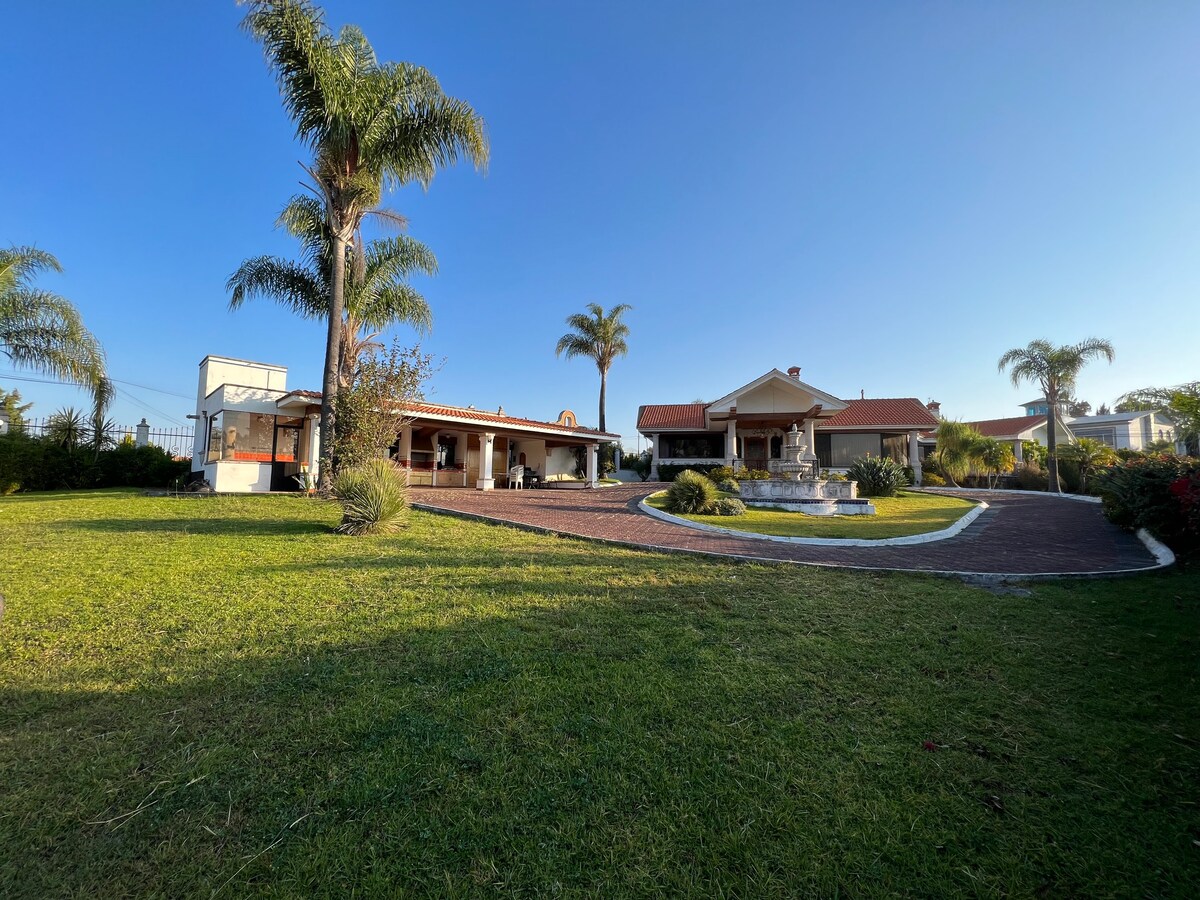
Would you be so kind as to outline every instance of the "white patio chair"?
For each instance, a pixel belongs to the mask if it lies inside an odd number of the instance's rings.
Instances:
[[[523,489],[524,465],[516,465],[511,468],[508,473],[508,483],[507,485],[509,489]]]

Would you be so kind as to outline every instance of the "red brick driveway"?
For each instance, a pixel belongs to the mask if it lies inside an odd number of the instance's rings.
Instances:
[[[972,494],[991,506],[956,537],[925,544],[885,547],[834,547],[792,544],[729,536],[667,523],[638,511],[637,501],[665,485],[649,483],[591,490],[498,490],[490,492],[451,488],[412,488],[413,505],[430,510],[462,514],[517,526],[647,548],[807,564],[889,570],[957,572],[1018,575],[1079,573],[1098,574],[1152,567],[1156,561],[1137,538],[1107,523],[1098,505],[1046,496],[1000,492]]]

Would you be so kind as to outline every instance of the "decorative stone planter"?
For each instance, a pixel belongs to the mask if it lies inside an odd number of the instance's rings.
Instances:
[[[806,448],[797,427],[794,423],[785,440],[785,461],[778,465],[782,478],[759,481],[744,481],[740,483],[739,496],[747,506],[774,507],[818,516],[837,515],[874,515],[877,511],[869,501],[857,499],[857,481],[830,481],[812,477],[811,473],[817,472],[816,459],[805,455]]]

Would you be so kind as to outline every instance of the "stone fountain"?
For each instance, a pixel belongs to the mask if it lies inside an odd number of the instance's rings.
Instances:
[[[793,423],[784,440],[783,459],[778,466],[778,477],[762,481],[740,481],[740,497],[747,506],[780,508],[812,515],[874,515],[876,510],[868,500],[857,498],[857,481],[831,481],[821,479],[818,459],[806,444],[797,424]]]

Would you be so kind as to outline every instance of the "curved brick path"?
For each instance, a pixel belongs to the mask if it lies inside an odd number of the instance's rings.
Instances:
[[[874,548],[801,545],[734,537],[688,528],[653,518],[637,510],[637,501],[665,485],[650,483],[592,490],[497,490],[490,492],[451,488],[413,488],[413,504],[430,510],[460,513],[552,532],[652,548],[821,565],[919,571],[943,571],[996,574],[1104,573],[1155,566],[1154,559],[1137,538],[1108,523],[1097,504],[1034,495],[999,492],[971,494],[991,506],[958,536],[928,544]]]

